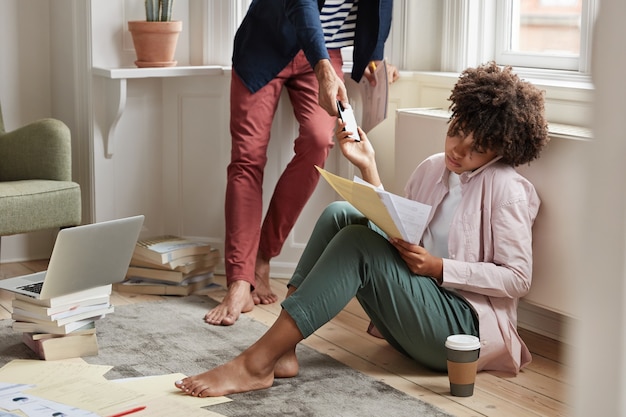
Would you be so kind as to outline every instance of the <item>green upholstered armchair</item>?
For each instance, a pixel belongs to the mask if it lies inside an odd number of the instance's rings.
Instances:
[[[36,121],[12,131],[6,133],[0,107],[0,236],[10,235],[40,230],[80,225],[81,219],[81,194],[79,184],[71,181],[71,138],[69,129],[63,122],[53,119],[44,119]]]

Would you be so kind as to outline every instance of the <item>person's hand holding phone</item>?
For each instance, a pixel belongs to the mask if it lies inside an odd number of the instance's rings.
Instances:
[[[358,126],[355,118],[353,110],[349,104],[345,106],[339,101],[337,101],[337,106],[339,117],[345,124],[344,130],[351,133],[350,137],[356,141],[360,141],[358,130]]]

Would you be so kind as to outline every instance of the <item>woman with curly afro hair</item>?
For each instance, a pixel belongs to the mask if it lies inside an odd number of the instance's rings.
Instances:
[[[468,334],[480,337],[481,346],[478,369],[503,371],[515,374],[532,359],[517,331],[517,301],[530,290],[532,269],[532,226],[541,203],[532,184],[515,171],[514,167],[535,160],[548,140],[542,92],[529,83],[521,80],[508,68],[501,69],[493,62],[462,72],[450,96],[452,114],[443,152],[429,157],[416,168],[405,187],[406,197],[432,206],[425,233],[419,245],[389,237],[347,202],[332,202],[319,218],[292,278],[279,316],[270,329],[254,344],[230,362],[208,371],[176,382],[178,388],[192,396],[219,396],[271,387],[275,377],[295,377],[300,370],[295,351],[296,345],[338,314],[355,295],[372,322],[369,332],[384,338],[394,347],[428,368],[444,372],[447,368],[445,342],[450,334]],[[359,169],[364,180],[377,187],[382,186],[377,170],[374,150],[365,133],[359,128],[360,141],[354,141],[339,120],[336,136],[345,157]]]

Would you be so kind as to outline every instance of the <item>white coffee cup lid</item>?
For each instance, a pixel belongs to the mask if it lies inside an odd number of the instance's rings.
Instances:
[[[446,347],[451,349],[465,351],[474,350],[480,348],[480,341],[478,337],[472,335],[459,334],[448,336],[445,345]]]

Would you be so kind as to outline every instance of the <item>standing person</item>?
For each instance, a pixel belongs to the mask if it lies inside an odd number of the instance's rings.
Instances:
[[[216,325],[233,325],[242,312],[250,311],[256,304],[267,304],[278,301],[269,284],[269,260],[279,254],[285,240],[318,183],[319,175],[314,166],[323,166],[333,142],[332,134],[337,113],[336,100],[348,104],[342,73],[341,47],[354,45],[352,78],[358,81],[363,76],[376,82],[367,64],[382,61],[384,44],[390,29],[393,0],[292,0],[288,1],[254,0],[235,36],[231,88],[230,128],[232,139],[231,162],[228,167],[225,209],[225,266],[228,289],[223,302],[205,315],[205,322]],[[276,184],[265,218],[262,223],[263,172],[267,159],[266,154],[272,122],[283,88],[287,89],[299,128],[299,135],[294,142],[295,154]],[[391,80],[398,78],[397,70],[391,66]]]
[[[299,369],[295,351],[296,345],[334,317],[355,296],[378,330],[391,345],[426,367],[439,371],[446,371],[445,339],[452,334],[470,334],[480,337],[481,345],[478,369],[503,371],[515,374],[531,360],[530,353],[517,332],[517,301],[530,290],[532,267],[532,228],[540,203],[533,185],[513,168],[536,159],[548,140],[542,92],[528,82],[521,81],[509,68],[500,69],[494,62],[463,71],[450,96],[452,113],[443,152],[429,157],[416,168],[405,188],[408,198],[433,206],[421,245],[389,238],[347,202],[333,202],[320,217],[294,274],[281,313],[270,329],[254,344],[230,362],[201,374],[178,381],[174,384],[187,394],[200,397],[225,395],[271,387],[275,377],[294,377]],[[336,134],[343,154],[359,169],[364,179],[375,186],[381,186],[373,148],[359,127],[360,142],[351,141],[341,122]]]

